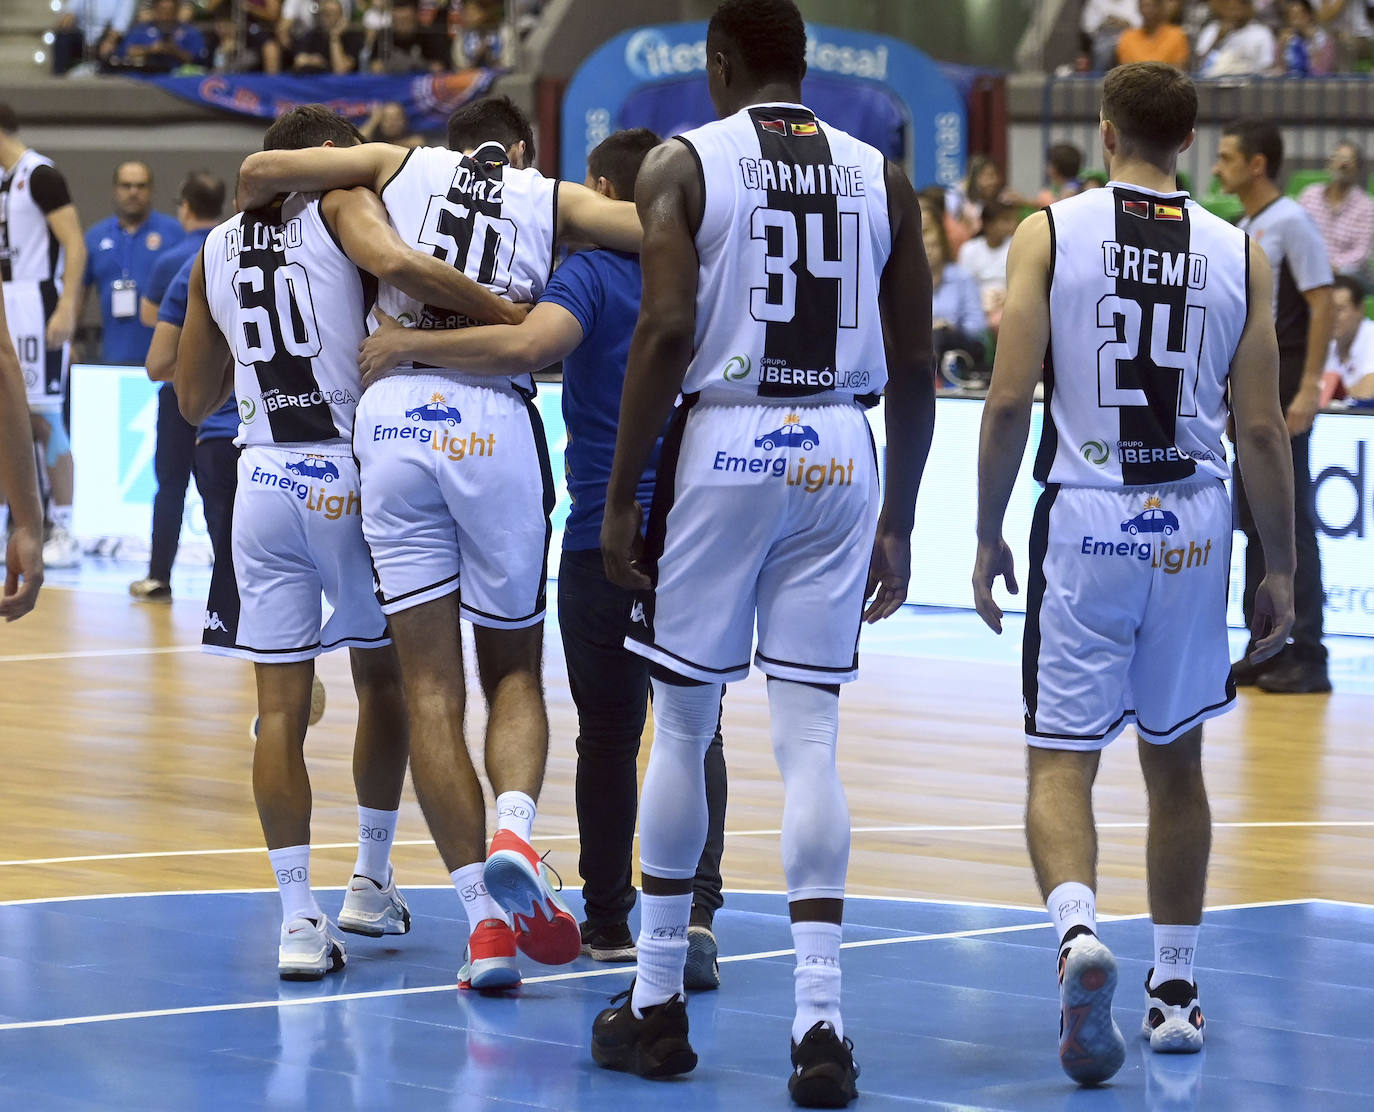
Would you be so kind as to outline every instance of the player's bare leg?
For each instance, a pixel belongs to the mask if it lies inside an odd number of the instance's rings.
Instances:
[[[1100,753],[1028,747],[1028,793],[1025,825],[1028,849],[1043,898],[1064,882],[1078,882],[1092,889],[1096,887],[1097,839],[1092,806],[1092,791],[1100,760]]]

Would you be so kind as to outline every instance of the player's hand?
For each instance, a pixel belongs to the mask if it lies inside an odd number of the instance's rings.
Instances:
[[[1259,663],[1272,657],[1285,646],[1295,620],[1293,575],[1265,574],[1256,591],[1251,632],[1253,648],[1246,659],[1252,663]]]
[[[624,505],[613,505],[608,501],[604,514],[600,540],[604,569],[608,579],[619,586],[633,590],[651,590],[652,582],[642,567],[644,543],[641,528],[644,513],[638,501]]]
[[[1015,577],[1013,556],[1005,540],[999,537],[995,543],[979,542],[972,579],[976,612],[995,633],[1001,634],[1003,612],[993,598],[992,589],[996,579],[1000,576],[1004,578],[1007,589],[1013,596],[1020,591]]]
[[[1304,386],[1289,404],[1285,417],[1290,437],[1296,437],[1308,432],[1312,429],[1320,401],[1320,386],[1314,385],[1310,387]]]
[[[7,547],[4,591],[0,599],[0,616],[8,622],[21,618],[34,608],[43,579],[42,540],[41,529],[16,525],[10,535]]]
[[[359,367],[362,374],[362,384],[364,389],[390,372],[404,356],[407,329],[379,308],[374,308],[373,314],[380,327],[362,342],[359,349]]]
[[[75,310],[71,305],[59,302],[47,323],[45,340],[47,349],[52,350],[59,349],[70,341],[75,331],[76,317]]]
[[[863,615],[863,620],[871,624],[895,614],[905,602],[909,586],[911,557],[909,533],[895,533],[880,528],[875,537],[865,595],[870,601]]]
[[[514,326],[521,325],[534,307],[534,302],[509,302],[504,320],[495,323],[502,323]]]

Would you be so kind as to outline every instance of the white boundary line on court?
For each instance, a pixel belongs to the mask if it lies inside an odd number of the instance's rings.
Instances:
[[[69,1027],[142,1019],[310,1006],[355,1000],[391,998],[458,991],[453,982],[436,985],[335,994],[315,997],[249,1001],[5,1023],[0,1024],[0,1031]],[[1033,923],[843,942],[842,949],[860,949],[916,943],[987,937],[1049,929],[1049,922]],[[0,906],[91,899],[139,898],[156,895],[242,894],[272,892],[276,889],[241,889],[219,892],[151,893],[124,893],[93,897],[62,897],[49,900],[7,901]],[[628,968],[621,966],[607,969],[581,970],[524,979],[524,985],[577,981],[630,973]],[[1340,901],[1292,899],[1216,906],[1204,910],[1208,913],[1321,903],[1360,907],[1371,906]],[[792,948],[720,957],[720,963],[735,963],[792,956]],[[954,901],[876,896],[849,896],[853,899],[886,900],[944,906]],[[1101,922],[1122,922],[1145,919],[1149,913],[1099,917]],[[985,908],[1022,911],[1033,910],[1012,905],[982,904]],[[445,888],[443,884],[414,887]],[[784,895],[780,892],[764,892],[755,894]]]
[[[228,855],[261,854],[266,852],[262,846],[148,851],[25,859],[0,860],[0,868],[142,859]],[[911,833],[990,833],[1023,831],[1024,823],[1003,824],[919,824],[852,827],[852,834]],[[1213,829],[1361,829],[1374,828],[1374,820],[1290,820],[1286,821],[1255,821],[1213,822]],[[725,837],[780,837],[781,829],[725,830]],[[1098,830],[1144,830],[1148,825],[1145,821],[1098,822]],[[315,843],[311,847],[316,850],[355,849],[356,842],[342,843]],[[433,846],[431,839],[395,840],[393,847]],[[540,842],[577,840],[578,834],[566,833],[539,836]]]
[[[177,646],[97,649],[44,653],[5,655],[0,655],[0,663],[12,663],[114,657],[127,657],[153,655],[182,654],[200,651],[201,645]]]

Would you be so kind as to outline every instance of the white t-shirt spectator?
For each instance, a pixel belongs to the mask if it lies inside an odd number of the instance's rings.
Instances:
[[[1115,18],[1132,27],[1137,27],[1141,25],[1138,0],[1085,0],[1081,13],[1080,24],[1082,30],[1089,35],[1095,35],[1108,19]]]
[[[1213,22],[1203,28],[1196,45],[1199,76],[1214,77],[1263,74],[1275,66],[1276,40],[1272,31],[1264,24],[1252,20],[1240,28],[1223,35],[1219,23]]]
[[[1010,237],[996,248],[990,247],[984,236],[978,236],[965,243],[960,250],[957,259],[958,265],[972,276],[978,284],[986,305],[988,293],[1006,289],[1006,276],[1007,260],[1010,247]]]
[[[121,34],[127,32],[132,23],[137,5],[135,0],[67,0],[63,11],[74,17],[85,41],[93,45],[99,42],[106,30],[113,30]]]
[[[1374,374],[1374,321],[1366,319],[1360,325],[1345,357],[1340,356],[1336,340],[1331,341],[1324,370],[1324,376],[1337,375],[1345,391],[1349,393],[1359,381]]]

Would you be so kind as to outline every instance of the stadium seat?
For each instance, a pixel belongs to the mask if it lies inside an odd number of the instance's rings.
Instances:
[[[1327,170],[1317,169],[1293,171],[1289,179],[1286,192],[1288,196],[1295,197],[1308,186],[1315,183],[1326,183],[1331,179]]]

